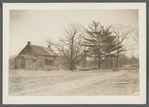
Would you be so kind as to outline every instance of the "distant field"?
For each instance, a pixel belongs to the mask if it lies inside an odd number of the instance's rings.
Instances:
[[[139,74],[134,71],[120,71],[114,72],[111,70],[98,70],[78,71],[80,70],[72,71],[34,71],[14,70],[10,70],[9,77],[9,95],[22,96],[32,96],[36,95],[41,96],[54,96],[73,95],[73,96],[78,95],[129,95],[133,95],[133,93],[139,92]]]

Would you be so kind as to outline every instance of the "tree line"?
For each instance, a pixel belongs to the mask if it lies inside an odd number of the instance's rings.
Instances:
[[[62,29],[64,30],[64,34],[63,38],[60,38],[58,43],[54,43],[53,41],[49,40],[48,41],[49,45],[53,46],[59,53],[59,55],[60,55],[66,58],[70,65],[70,70],[72,70],[74,69],[76,64],[78,63],[88,55],[94,57],[98,60],[98,69],[100,69],[101,64],[104,63],[108,64],[109,67],[114,67],[112,60],[113,60],[113,57],[116,61],[116,65],[115,67],[118,68],[119,66],[119,58],[122,52],[129,50],[127,46],[123,44],[124,40],[128,39],[130,35],[134,32],[135,29],[130,26],[125,26],[121,24],[115,25],[104,26],[98,21],[93,21],[92,23],[88,25],[88,28],[84,28],[84,27],[77,24],[70,24],[69,23],[68,28]],[[137,41],[138,38],[135,38],[135,41]],[[135,36],[138,37],[138,36],[139,35]]]

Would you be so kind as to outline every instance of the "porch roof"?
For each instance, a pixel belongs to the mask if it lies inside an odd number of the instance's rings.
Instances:
[[[23,55],[19,55],[27,59],[37,59],[35,56],[22,54]]]
[[[50,60],[55,60],[55,58],[53,57],[48,57],[45,59]]]

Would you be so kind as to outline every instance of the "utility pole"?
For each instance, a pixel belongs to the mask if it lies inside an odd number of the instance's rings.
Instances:
[[[134,47],[133,49],[133,66],[134,64]]]
[[[131,66],[132,64],[132,47],[131,49]]]
[[[85,55],[84,59],[84,67],[86,67],[86,55]],[[85,53],[86,54],[86,44],[85,42],[85,46],[84,55]]]

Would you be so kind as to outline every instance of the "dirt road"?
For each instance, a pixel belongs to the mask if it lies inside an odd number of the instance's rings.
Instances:
[[[10,77],[12,81],[12,78],[17,78],[18,82],[15,81],[15,85],[14,85],[11,80],[10,88],[11,87],[9,91],[10,91],[9,95],[22,96],[54,96],[73,95],[94,95],[109,94],[107,93],[108,92],[104,93],[105,91],[103,90],[108,90],[105,88],[110,88],[114,87],[110,82],[115,78],[117,78],[123,76],[125,73],[126,75],[128,71],[121,71],[119,72],[76,72],[70,73],[66,72],[56,73],[57,72],[51,73],[44,73],[40,75],[36,73],[32,73],[28,74],[26,73],[24,74],[18,73],[19,77],[15,75],[11,75]],[[127,94],[133,94],[132,89],[126,91],[130,91],[132,92]],[[15,87],[16,83],[18,87]],[[105,82],[108,81],[110,81],[109,82]],[[111,90],[108,91],[111,92]]]

